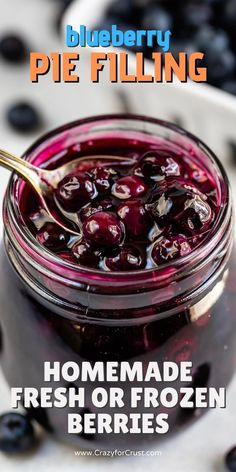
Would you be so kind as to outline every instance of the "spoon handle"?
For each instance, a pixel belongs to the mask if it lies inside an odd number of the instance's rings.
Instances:
[[[45,181],[45,188],[48,188],[48,184],[45,178],[46,171],[38,168],[34,166],[28,162],[19,157],[13,155],[4,150],[0,149],[0,164],[9,170],[13,170],[18,174],[25,180],[30,183],[39,195],[42,191],[44,186]]]
[[[38,168],[26,161],[5,151],[0,149],[0,164],[9,170],[13,170],[14,171],[27,182],[31,184],[37,193],[37,194],[41,200],[43,207],[48,214],[51,220],[54,221],[64,229],[62,230],[69,232],[77,237],[79,235],[78,231],[74,231],[63,224],[63,223],[59,218],[55,219],[55,215],[51,211],[50,207],[48,204],[48,199],[47,197],[51,190],[50,186],[50,182],[48,183],[50,172],[43,169]]]

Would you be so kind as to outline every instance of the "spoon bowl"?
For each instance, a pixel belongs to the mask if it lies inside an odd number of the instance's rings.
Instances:
[[[75,171],[82,162],[88,160],[89,156],[80,157],[53,170],[48,170],[37,167],[27,161],[4,150],[0,150],[0,165],[15,172],[34,188],[34,190],[40,199],[41,205],[48,214],[51,220],[58,224],[64,230],[74,235],[79,236],[80,234],[79,227],[76,231],[69,222],[67,227],[64,223],[62,213],[59,206],[53,197],[53,195],[60,181],[67,175]],[[120,156],[100,155],[96,155],[91,157],[95,160],[109,160],[124,161],[124,157]],[[57,205],[58,212],[52,211],[52,206],[55,206],[55,202]],[[73,219],[70,219],[68,214],[68,218],[73,225]],[[126,158],[127,161],[132,161],[132,158]]]

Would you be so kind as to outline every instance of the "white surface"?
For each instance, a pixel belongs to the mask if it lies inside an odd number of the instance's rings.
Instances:
[[[0,454],[0,470],[4,472],[33,472],[37,469],[46,472],[62,471],[67,472],[77,470],[84,472],[111,472],[130,471],[143,472],[146,468],[151,472],[223,472],[224,468],[222,462],[225,452],[236,443],[236,430],[235,426],[236,410],[236,378],[228,393],[228,405],[226,409],[212,412],[206,416],[184,433],[157,448],[162,451],[162,457],[124,458],[111,459],[75,457],[73,449],[57,443],[48,438],[42,442],[34,455],[22,458],[10,459]],[[18,98],[32,98],[40,108],[45,118],[45,129],[52,128],[67,121],[84,116],[108,111],[115,112],[123,109],[112,92],[112,86],[86,85],[86,78],[78,85],[68,85],[64,86],[52,84],[45,79],[38,85],[30,84],[28,76],[28,64],[22,69],[14,66],[5,68],[0,62],[0,146],[15,152],[22,153],[36,136],[23,137],[9,131],[3,119],[3,112],[10,102],[14,102]],[[51,0],[9,0],[0,0],[0,30],[12,28],[22,30],[29,39],[34,50],[58,50],[60,46],[54,34],[49,35],[49,26],[52,22],[53,12],[58,2]],[[9,409],[9,390],[0,374],[0,410],[4,412]],[[0,200],[1,202],[7,179],[7,172],[0,169]],[[230,175],[235,185],[236,170],[230,169]],[[203,117],[210,110],[201,102]],[[146,114],[145,102],[142,102],[142,112]],[[193,107],[191,115],[196,116]],[[189,104],[183,103],[183,108]],[[215,123],[210,123],[211,128]]]

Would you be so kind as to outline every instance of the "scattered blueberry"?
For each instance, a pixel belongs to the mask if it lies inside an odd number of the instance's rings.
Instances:
[[[236,81],[236,0],[181,0],[177,2],[173,0],[116,0],[107,9],[102,25],[108,25],[117,24],[120,29],[156,29],[164,31],[168,30],[172,32],[170,44],[170,51],[177,61],[181,52],[185,52],[189,55],[195,51],[202,51],[205,56],[205,65],[208,70],[208,83],[234,94],[234,86],[228,86]],[[151,58],[152,52],[160,50],[155,46],[151,48],[144,45],[139,48],[147,58]],[[137,48],[133,47],[135,53]]]
[[[23,39],[20,36],[13,34],[9,35],[7,35],[1,38],[0,41],[0,56],[6,60],[7,61],[12,63],[17,62],[21,62],[25,60],[27,53],[27,49]]]
[[[153,5],[146,9],[144,13],[142,24],[142,28],[145,29],[153,29],[165,31],[167,30],[171,30],[172,26],[172,18],[170,14],[163,8],[158,5]]]
[[[204,52],[207,52],[209,48],[219,54],[225,51],[229,47],[230,43],[229,38],[227,34],[224,30],[220,29],[215,29],[211,26],[207,25],[202,25],[195,36],[196,48],[197,49]]]
[[[236,447],[233,447],[227,454],[225,460],[226,465],[227,469],[231,472],[235,472],[236,470]]]
[[[59,5],[59,11],[56,18],[55,25],[57,31],[60,31],[62,23],[62,20],[65,12],[68,7],[69,7],[73,0],[55,0]]]
[[[41,121],[40,116],[38,112],[34,106],[28,103],[23,102],[13,105],[7,112],[7,119],[12,128],[19,132],[24,132],[22,133],[30,132],[36,130],[39,126]]]
[[[132,15],[135,20],[135,13],[134,4],[132,0],[115,0],[109,5],[108,10],[108,16],[110,16],[121,19],[130,19]]]
[[[195,40],[192,38],[190,39],[186,37],[180,39],[176,39],[174,36],[171,40],[171,52],[176,60],[177,62],[179,59],[179,55],[181,52],[185,52],[189,55],[193,53],[197,49]]]
[[[225,2],[224,15],[223,21],[226,28],[231,28],[231,27],[235,29],[236,19],[236,5],[235,0],[229,0]]]
[[[215,51],[209,48],[207,52],[205,57],[205,61],[208,72],[208,81],[212,84],[216,85],[225,80],[229,78],[235,72],[236,64],[236,58],[231,50],[227,49],[220,55],[218,56]]]
[[[185,4],[184,4],[181,17],[183,27],[185,24],[189,27],[194,28],[199,28],[199,25],[205,24],[209,22],[212,16],[212,10],[210,6],[208,4],[202,3],[199,4],[199,1],[190,1],[189,3]]]
[[[229,80],[225,82],[223,82],[222,87],[223,90],[231,94],[236,96],[236,79],[234,80]]]
[[[24,452],[32,448],[35,442],[35,438],[33,426],[27,417],[23,415],[18,413],[10,412],[11,413],[4,414],[0,416],[0,450],[5,453],[12,454],[16,454]]]

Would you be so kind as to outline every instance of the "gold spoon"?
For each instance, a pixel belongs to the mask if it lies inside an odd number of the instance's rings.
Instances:
[[[52,213],[50,209],[50,200],[52,203],[52,195],[61,180],[67,175],[74,171],[78,166],[82,162],[89,159],[100,160],[132,161],[132,159],[119,156],[100,155],[81,157],[63,165],[53,170],[46,170],[35,166],[19,157],[13,155],[3,150],[0,150],[0,165],[14,171],[28,183],[29,182],[40,198],[41,204],[51,219],[66,231],[76,236],[80,235],[80,232],[71,229],[63,224],[59,215]]]

